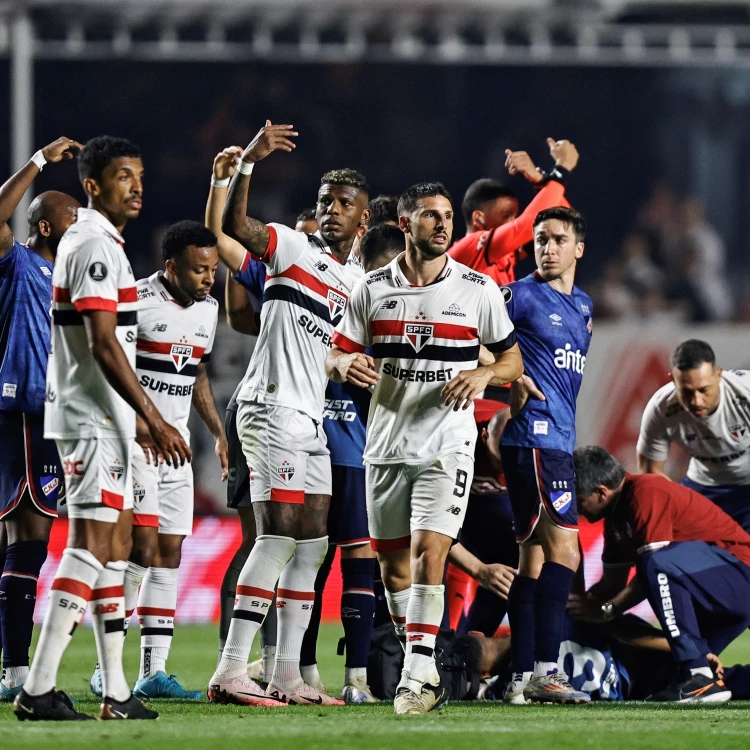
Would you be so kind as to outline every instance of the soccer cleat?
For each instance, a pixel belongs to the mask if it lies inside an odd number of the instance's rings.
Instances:
[[[242,675],[231,677],[222,677],[215,674],[209,684],[207,694],[209,701],[221,704],[231,704],[264,707],[279,707],[287,704],[287,699],[283,692],[273,688],[265,689],[257,682]]]
[[[19,695],[23,688],[23,684],[13,687],[9,687],[4,684],[4,682],[0,681],[0,702],[13,702],[17,695]]]
[[[95,696],[99,697],[103,697],[103,677],[102,673],[100,669],[95,669],[94,673],[93,673],[89,684],[90,690]]]
[[[289,705],[312,705],[341,706],[346,705],[344,701],[338,699],[303,682],[300,685],[292,690],[287,691],[287,697]],[[281,689],[271,683],[268,688],[269,691],[280,691]]]
[[[345,685],[342,691],[341,698],[347,705],[355,705],[369,703],[379,703],[379,699],[374,696],[368,684],[363,680],[353,680]]]
[[[247,669],[248,678],[255,681],[262,682],[265,676],[264,669],[263,658],[260,658],[248,664]]]
[[[524,705],[529,702],[524,695],[524,691],[532,677],[533,672],[517,672],[512,674],[512,680],[509,682],[502,699],[504,703],[515,705]]]
[[[664,689],[646,698],[647,701],[654,702],[705,703],[722,703],[731,700],[732,693],[721,679],[711,678],[701,674],[696,674],[681,682],[676,682]]]
[[[144,706],[132,693],[126,701],[117,701],[112,698],[105,697],[100,707],[100,720],[156,720],[160,715],[155,711]]]
[[[427,683],[420,685],[409,679],[407,686],[398,688],[394,701],[394,713],[400,715],[426,714],[447,704],[448,700],[445,689],[442,685],[436,686]]]
[[[54,689],[39,696],[31,696],[22,689],[13,702],[13,711],[19,721],[74,721],[95,720],[95,717],[75,711],[72,707],[72,703],[64,692]]]
[[[134,688],[133,693],[136,697],[141,699],[168,698],[179,700],[194,701],[202,701],[205,695],[200,691],[195,691],[187,690],[180,685],[176,678],[176,675],[168,675],[163,671],[159,671],[147,679],[139,679]]]
[[[532,677],[523,692],[523,696],[532,703],[541,703],[580,704],[589,703],[591,699],[589,694],[575,689],[568,681],[566,675],[560,672],[555,672],[546,676]]]

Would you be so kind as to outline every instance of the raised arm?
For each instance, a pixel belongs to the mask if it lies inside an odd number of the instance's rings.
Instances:
[[[289,139],[299,134],[293,130],[293,125],[272,125],[269,119],[243,153],[239,166],[230,184],[228,195],[222,218],[222,232],[235,241],[258,258],[263,256],[268,246],[270,235],[268,227],[265,223],[247,216],[247,207],[251,172],[255,163],[263,159],[276,150],[291,152],[295,147],[295,143]]]
[[[17,172],[0,187],[0,258],[7,254],[13,246],[14,238],[9,223],[14,212],[24,195],[40,172],[46,162],[54,163],[74,158],[73,150],[82,148],[81,144],[66,137],[61,137],[40,150],[41,159],[35,155]]]
[[[259,330],[258,319],[258,314],[252,304],[248,291],[229,274],[226,279],[225,296],[225,305],[227,324],[235,331],[248,335],[257,335]]]
[[[246,251],[240,244],[226,236],[222,231],[222,216],[226,202],[229,183],[236,170],[238,162],[242,154],[242,148],[238,146],[233,146],[224,149],[216,156],[213,163],[211,184],[205,214],[205,224],[217,237],[217,247],[220,259],[228,268],[235,272],[241,267],[245,257]]]
[[[222,481],[227,480],[228,470],[228,445],[221,418],[216,407],[215,400],[205,362],[198,365],[196,378],[194,383],[192,397],[192,405],[216,441],[214,451],[220,462],[222,471]]]

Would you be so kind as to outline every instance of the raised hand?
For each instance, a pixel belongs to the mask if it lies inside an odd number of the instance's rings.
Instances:
[[[234,175],[237,168],[237,163],[243,153],[243,149],[238,146],[231,146],[222,150],[215,158],[213,164],[213,176],[216,180],[230,178]]]
[[[505,153],[506,157],[505,166],[511,175],[521,174],[528,180],[534,184],[538,183],[543,179],[542,175],[538,170],[535,164],[527,152],[523,151],[512,151],[506,148]]]
[[[64,160],[68,160],[73,159],[75,155],[73,150],[80,150],[84,147],[82,144],[66,137],[61,137],[41,149],[43,155],[47,162],[54,163]]]
[[[575,145],[571,142],[567,140],[555,140],[552,138],[547,138],[547,143],[550,149],[550,154],[555,162],[556,166],[560,166],[569,171],[575,169],[579,159],[579,154]]]
[[[269,119],[265,125],[245,149],[242,155],[242,160],[251,163],[259,161],[265,158],[274,151],[279,150],[290,152],[296,148],[296,144],[290,139],[298,135],[291,125],[273,125]]]

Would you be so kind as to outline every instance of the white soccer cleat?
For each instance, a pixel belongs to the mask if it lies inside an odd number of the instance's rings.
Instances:
[[[263,682],[265,677],[263,659],[261,658],[249,663],[247,667],[247,674],[249,679],[259,682]]]
[[[377,703],[381,701],[373,695],[368,684],[363,680],[352,679],[349,683],[344,686],[341,694],[341,698],[347,705],[355,705],[369,703]]]
[[[512,674],[512,679],[509,683],[503,697],[503,702],[514,705],[524,705],[530,703],[524,695],[524,691],[528,684],[534,672],[517,672]]]
[[[433,686],[429,684],[418,685],[413,680],[409,680],[409,686],[398,688],[394,701],[394,713],[400,715],[406,715],[425,714],[446,704],[447,698],[444,686]]]
[[[230,677],[220,676],[215,674],[209,683],[207,694],[209,701],[221,704],[231,704],[264,707],[277,707],[287,705],[286,696],[281,691],[266,690],[258,683],[242,674],[238,676]]]
[[[524,691],[524,695],[530,702],[537,703],[584,704],[589,703],[591,699],[589,694],[575,689],[568,681],[566,674],[559,672],[555,672],[551,674],[532,678],[527,685]]]
[[[294,705],[341,706],[346,705],[344,701],[338,699],[303,682],[298,687],[285,691],[289,705]],[[271,683],[268,688],[269,692],[278,691],[282,690]]]

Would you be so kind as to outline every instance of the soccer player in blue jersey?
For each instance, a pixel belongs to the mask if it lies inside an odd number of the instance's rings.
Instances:
[[[576,266],[584,251],[585,221],[574,209],[558,207],[540,211],[534,222],[534,249],[537,271],[503,289],[509,314],[515,327],[525,366],[525,375],[513,385],[511,397],[512,416],[501,437],[501,452],[520,550],[519,572],[510,590],[508,611],[512,636],[512,655],[514,676],[504,699],[510,703],[541,702],[568,703],[588,702],[590,696],[573,688],[557,667],[566,604],[579,559],[574,462],[576,399],[580,388],[592,329],[592,300],[574,285]]]
[[[55,443],[43,438],[43,412],[45,396],[45,375],[50,343],[50,309],[52,293],[52,273],[58,244],[63,234],[75,220],[80,203],[68,195],[56,191],[44,192],[35,198],[28,212],[29,237],[25,245],[14,238],[8,222],[21,199],[45,165],[74,158],[73,150],[82,147],[76,142],[62,136],[38,152],[0,188],[0,397],[0,432],[3,436],[0,458],[0,519],[7,529],[8,547],[0,553],[0,626],[4,670],[0,682],[0,701],[12,701],[20,691],[27,676],[38,576],[45,560],[52,521],[57,515],[57,503],[64,493],[63,475]]]

